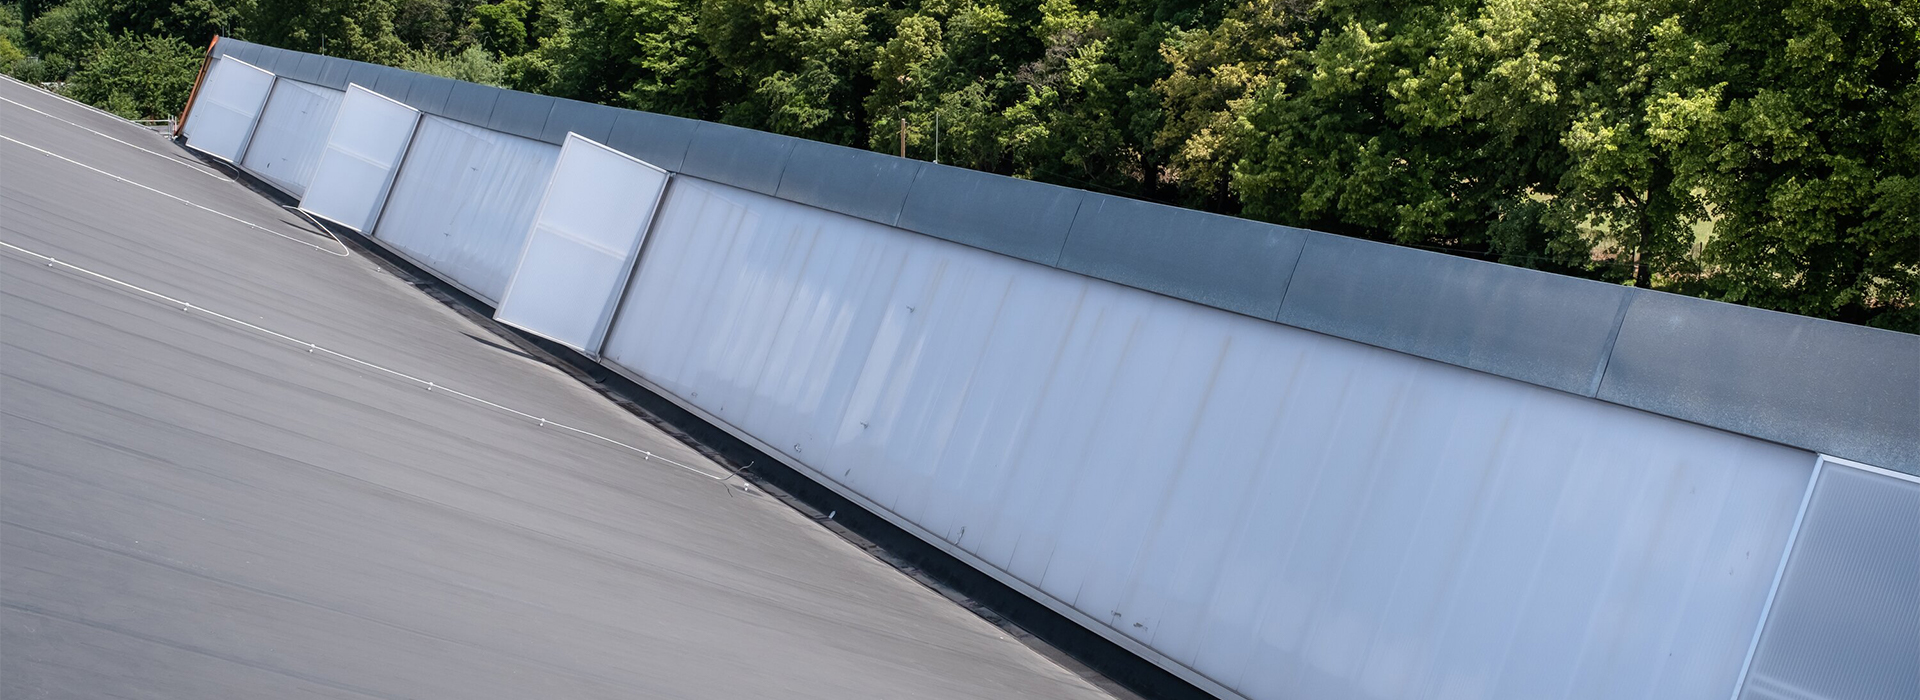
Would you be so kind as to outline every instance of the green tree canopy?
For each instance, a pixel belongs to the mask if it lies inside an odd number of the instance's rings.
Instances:
[[[174,50],[142,37],[174,37],[198,48],[216,31],[271,45],[380,62],[470,80],[892,152],[961,166],[1564,273],[1829,318],[1920,332],[1920,6],[1905,0],[854,0],[35,0],[17,5],[0,39],[0,67],[32,80],[84,82],[90,100],[153,115],[162,80],[121,57]],[[116,57],[82,74],[75,70],[103,50]],[[178,61],[158,61],[167,71],[190,72]]]

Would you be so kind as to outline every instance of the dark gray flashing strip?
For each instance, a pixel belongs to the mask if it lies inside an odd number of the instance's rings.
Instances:
[[[1619,286],[1132,200],[716,124],[620,109],[607,144],[667,169],[1172,297],[1762,439],[1920,475],[1920,337]],[[575,113],[562,100],[416,75],[409,95],[388,95],[429,113],[486,128],[505,94],[514,131],[555,145],[564,141],[565,125],[542,122],[535,101],[549,100],[545,120]],[[305,55],[223,37],[215,51],[253,63]],[[396,70],[328,58],[321,84]],[[457,95],[436,88],[443,80]]]

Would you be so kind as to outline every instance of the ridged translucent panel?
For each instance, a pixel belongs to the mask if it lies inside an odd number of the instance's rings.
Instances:
[[[239,160],[256,120],[272,88],[274,77],[271,73],[230,57],[223,57],[214,61],[203,79],[184,127],[188,142],[195,148],[230,161]]]
[[[282,187],[297,196],[304,192],[326,147],[327,136],[343,98],[341,91],[287,79],[276,81],[260,117],[250,144],[246,150],[242,165],[251,172]]]
[[[603,331],[624,286],[660,195],[668,182],[665,171],[574,134],[569,134],[555,167],[538,215],[494,318],[591,354],[598,352]]]
[[[1920,483],[1830,462],[1822,470],[1758,645],[1741,697],[1746,700],[1887,700],[1920,698]]]
[[[987,568],[1194,680],[1257,698],[1512,698],[1724,698],[1732,692],[1815,460],[1804,452],[1439,363],[1228,313],[699,180],[679,180],[668,194],[603,352],[607,358]]]
[[[416,110],[357,85],[350,85],[327,133],[324,147],[310,182],[301,199],[300,208],[363,232],[369,228],[391,184],[395,170],[406,151],[419,117]]]
[[[559,152],[559,147],[428,115],[418,127],[373,236],[491,304],[497,304],[515,268]]]

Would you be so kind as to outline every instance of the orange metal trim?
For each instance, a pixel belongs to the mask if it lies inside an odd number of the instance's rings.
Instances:
[[[213,52],[221,36],[215,34],[210,42],[203,58],[203,63],[196,77],[193,87],[190,92],[187,104],[183,106],[180,117],[173,130],[173,135],[177,137],[183,130],[198,91],[210,67]]]

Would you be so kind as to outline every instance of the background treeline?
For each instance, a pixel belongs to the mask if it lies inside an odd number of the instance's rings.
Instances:
[[[178,110],[211,34],[388,64],[512,88],[722,122],[895,153],[903,127],[909,156],[956,165],[1565,273],[1876,326],[1920,332],[1920,1],[1910,0],[1449,0],[1421,2],[1334,0],[370,0],[45,0],[8,6],[0,23],[0,66],[25,79],[64,84],[69,94],[130,116],[158,117]]]

